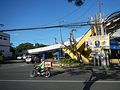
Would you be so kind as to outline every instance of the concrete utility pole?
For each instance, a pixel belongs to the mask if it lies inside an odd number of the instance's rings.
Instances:
[[[102,13],[100,13],[100,20],[99,21],[100,25],[101,35],[104,35],[104,30],[102,22]]]
[[[61,44],[63,44],[63,41],[61,28],[60,26],[60,32]],[[60,57],[62,57],[62,48],[60,48]],[[58,25],[61,25],[62,22],[65,22],[63,21],[58,23],[60,24]]]
[[[99,21],[97,22],[101,24],[97,26],[99,26],[99,33],[100,35],[104,35],[104,30],[102,22],[102,16],[103,18],[102,13],[101,6],[101,2],[102,1],[98,0],[99,11],[100,15],[99,17],[101,17],[97,20]]]
[[[101,2],[102,1],[98,0],[99,11],[101,14]]]
[[[54,40],[55,38],[55,44],[59,44],[57,42],[57,38],[55,36]]]
[[[63,43],[62,33],[61,28],[60,26],[60,33],[61,43]],[[63,23],[61,22],[65,22],[63,21],[58,23],[60,24],[58,25],[61,25]]]

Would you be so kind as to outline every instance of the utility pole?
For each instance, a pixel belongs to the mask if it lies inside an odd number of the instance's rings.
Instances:
[[[57,42],[57,38],[55,36],[54,40],[55,38],[55,44],[59,44]]]
[[[102,16],[103,18],[102,13],[101,6],[101,2],[102,1],[98,0],[98,4],[100,16],[99,15],[100,18],[99,19],[100,27],[99,25],[100,29],[100,35],[104,35],[104,30],[102,22]]]
[[[100,13],[100,18],[99,23],[100,23],[101,35],[104,35],[104,30],[102,22],[102,13]]]
[[[102,1],[98,0],[99,11],[101,14],[101,2]]]
[[[60,32],[61,44],[63,44],[63,41],[61,28],[60,26]],[[62,55],[62,48],[60,48],[60,58]],[[63,21],[58,23],[60,24],[58,25],[61,25],[62,22],[65,22]]]
[[[61,28],[60,26],[60,33],[61,43],[63,43],[62,33]],[[58,25],[61,25],[62,22],[65,22],[63,21],[58,23],[60,24]]]

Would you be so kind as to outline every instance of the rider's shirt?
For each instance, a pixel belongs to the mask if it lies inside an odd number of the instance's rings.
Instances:
[[[44,61],[41,61],[43,62],[38,65],[41,69],[44,69],[45,65],[44,66]]]

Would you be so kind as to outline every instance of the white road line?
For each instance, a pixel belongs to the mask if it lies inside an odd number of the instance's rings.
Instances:
[[[63,82],[68,83],[82,83],[87,81],[80,80],[82,81],[70,80],[0,80],[0,82],[44,82],[48,83],[46,82],[50,83],[48,82],[55,83],[63,83],[61,82],[65,83]],[[120,83],[120,81],[97,81],[95,82],[102,83]],[[94,81],[90,81],[88,82],[92,82]]]

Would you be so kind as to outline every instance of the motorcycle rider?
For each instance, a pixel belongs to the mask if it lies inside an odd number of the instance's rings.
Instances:
[[[46,62],[42,57],[41,61],[42,61],[40,64],[34,65],[34,67],[30,75],[30,77],[42,76],[46,77],[50,77],[50,75],[51,75],[49,70],[46,66],[46,64],[45,66]]]
[[[38,68],[38,72],[44,71],[45,66],[45,62],[44,59],[41,59],[41,63],[36,66],[40,67]]]

